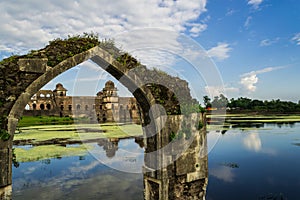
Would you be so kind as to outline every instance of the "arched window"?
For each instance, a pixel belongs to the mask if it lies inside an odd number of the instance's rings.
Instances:
[[[64,110],[64,105],[61,105],[60,108],[62,110]]]
[[[32,104],[33,109],[36,110],[36,104],[34,104],[36,103]]]
[[[99,107],[101,111],[103,108],[103,106],[101,105]]]
[[[49,98],[51,97],[51,94],[47,94],[46,97]]]
[[[88,105],[85,105],[85,109],[87,112],[88,108]]]
[[[40,109],[43,110],[45,109],[45,105],[44,104],[40,104]]]
[[[42,98],[46,96],[44,94],[40,94],[41,99]]]
[[[80,110],[81,107],[80,104],[77,104],[76,109],[79,110]]]
[[[71,111],[72,111],[72,105],[68,105],[68,110]]]
[[[59,96],[64,96],[64,93],[62,92],[60,92]]]
[[[46,106],[46,107],[49,111],[51,108],[51,104],[48,103]]]

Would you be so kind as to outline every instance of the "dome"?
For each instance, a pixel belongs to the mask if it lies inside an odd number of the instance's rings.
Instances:
[[[56,86],[56,91],[67,91],[67,89],[65,89],[61,83],[58,83]]]
[[[109,80],[109,82],[108,80],[105,84],[105,88],[115,88],[114,82],[113,82]]]

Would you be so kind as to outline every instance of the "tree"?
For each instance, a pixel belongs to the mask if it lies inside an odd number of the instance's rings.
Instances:
[[[210,101],[212,100],[206,95],[203,97],[204,104],[206,109],[207,108],[208,108],[212,106]]]

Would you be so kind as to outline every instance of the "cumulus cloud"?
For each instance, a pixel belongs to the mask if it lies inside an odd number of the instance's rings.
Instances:
[[[230,47],[228,43],[218,43],[218,45],[214,47],[213,47],[207,51],[208,55],[212,57],[217,59],[218,60],[223,60],[229,57],[229,52],[230,52],[232,48]]]
[[[264,68],[260,70],[254,71],[252,71],[248,73],[242,74],[240,79],[240,83],[248,92],[252,92],[256,91],[256,85],[254,84],[258,83],[259,80],[257,75],[269,72],[280,69],[285,68],[285,66],[281,66],[277,67],[270,67]]]
[[[300,45],[300,32],[296,34],[295,35],[292,39],[292,41],[296,42],[297,45]]]
[[[248,5],[251,5],[254,9],[258,9],[260,4],[264,1],[262,0],[248,0]]]
[[[139,28],[155,27],[174,31],[178,33],[187,33],[193,36],[198,36],[200,32],[204,31],[207,25],[202,23],[197,23],[201,14],[206,11],[206,0],[193,0],[189,1],[179,0],[175,1],[139,0],[133,0],[115,1],[105,0],[101,1],[93,0],[87,1],[83,0],[71,1],[46,0],[40,5],[34,1],[0,1],[0,7],[1,17],[0,22],[1,26],[0,35],[0,51],[13,51],[13,53],[24,53],[30,49],[41,48],[51,40],[58,37],[65,37],[68,35],[80,34],[84,32],[98,32],[101,38],[111,38],[118,33]],[[153,35],[143,35],[144,39]]]

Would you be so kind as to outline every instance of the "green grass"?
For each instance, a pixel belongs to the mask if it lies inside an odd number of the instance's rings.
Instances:
[[[70,117],[58,117],[50,116],[52,117],[44,116],[35,117],[31,116],[23,116],[19,122],[18,125],[18,127],[24,127],[38,125],[43,125],[60,124],[72,124],[74,121],[74,119]]]
[[[134,136],[139,136],[143,134],[141,125],[131,124],[121,125],[114,123],[106,123],[104,124],[87,124],[55,125],[50,125],[34,126],[24,127],[19,129],[21,133],[15,135],[13,140],[33,140],[36,142],[38,142],[58,138],[67,138],[70,140],[87,140],[101,138],[124,138]]]
[[[105,138],[125,138],[135,136],[140,136],[143,134],[141,125],[131,124],[126,124],[106,123],[104,124],[78,124],[62,125],[46,125],[32,126],[24,127],[20,128],[20,133],[14,135],[14,140],[34,140],[30,143],[36,145],[43,141],[59,138],[66,139],[63,141],[82,141],[98,139]],[[52,158],[70,156],[82,156],[87,154],[89,149],[93,148],[92,146],[79,144],[81,145],[73,147],[66,147],[55,145],[47,145],[35,146],[29,149],[18,148],[16,145],[14,152],[16,156],[16,162],[28,162],[42,160]]]
[[[29,162],[47,159],[52,158],[64,157],[69,156],[83,156],[87,154],[89,149],[92,149],[92,146],[81,145],[74,147],[65,147],[54,145],[42,145],[44,146],[39,146],[33,147],[27,150],[26,149],[15,147],[14,152],[16,156],[16,161],[19,162]]]

